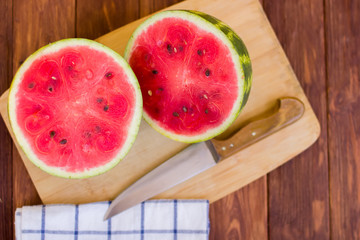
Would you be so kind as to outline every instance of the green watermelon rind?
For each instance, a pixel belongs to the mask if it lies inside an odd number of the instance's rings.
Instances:
[[[212,138],[224,132],[235,120],[245,105],[249,97],[252,81],[252,68],[249,54],[244,43],[238,35],[227,25],[218,19],[207,14],[201,12],[190,10],[166,10],[153,15],[144,21],[134,32],[130,38],[125,49],[124,57],[128,62],[131,55],[133,46],[137,36],[145,31],[147,27],[159,20],[165,18],[178,17],[192,22],[201,28],[206,30],[218,37],[229,47],[236,69],[239,82],[239,96],[231,112],[231,115],[218,127],[196,136],[186,136],[174,133],[171,132],[159,126],[160,125],[150,118],[146,111],[143,111],[143,117],[147,123],[160,133],[174,140],[189,143],[201,142]]]
[[[11,127],[18,145],[20,146],[26,156],[31,162],[42,170],[52,175],[65,178],[73,179],[86,178],[95,176],[106,172],[116,166],[128,153],[136,138],[140,126],[142,113],[142,97],[139,84],[136,77],[128,63],[123,58],[123,57],[111,49],[99,43],[92,40],[80,38],[70,38],[51,43],[39,49],[27,58],[18,70],[14,77],[9,90],[8,107],[8,113]],[[69,172],[57,167],[48,166],[38,158],[31,148],[30,144],[25,140],[25,137],[17,122],[16,115],[16,109],[15,96],[21,81],[21,77],[35,60],[42,55],[58,51],[62,48],[70,46],[87,46],[106,53],[116,61],[123,69],[128,77],[130,82],[134,88],[136,97],[134,117],[129,127],[129,136],[119,152],[111,161],[104,165],[88,169],[82,172]]]

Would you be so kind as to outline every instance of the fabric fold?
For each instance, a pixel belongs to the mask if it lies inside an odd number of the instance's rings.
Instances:
[[[203,240],[208,239],[209,233],[209,202],[206,200],[149,200],[135,206],[115,216],[108,220],[103,221],[103,217],[111,202],[98,202],[78,205],[64,204],[41,205],[35,206],[25,206],[16,210],[15,217],[15,231],[17,240],[106,240],[180,240]]]

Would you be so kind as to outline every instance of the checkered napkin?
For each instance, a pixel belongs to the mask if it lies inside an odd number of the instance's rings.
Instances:
[[[15,228],[17,240],[129,240],[203,240],[208,239],[209,231],[209,202],[206,200],[149,200],[133,207],[117,215],[106,221],[103,221],[103,217],[111,202],[99,202],[87,204],[73,205],[61,205],[57,204],[51,205],[25,206],[16,210],[15,217]]]

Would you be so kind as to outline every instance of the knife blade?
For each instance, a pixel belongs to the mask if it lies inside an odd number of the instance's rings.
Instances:
[[[228,138],[224,140],[217,140],[213,139],[191,145],[164,162],[131,185],[116,197],[111,204],[104,216],[105,220],[129,208],[171,188],[214,166],[220,161],[232,155],[242,149],[268,136],[300,119],[304,112],[304,105],[299,99],[286,97],[278,100],[278,105],[275,111],[269,116],[256,120],[252,121]]]

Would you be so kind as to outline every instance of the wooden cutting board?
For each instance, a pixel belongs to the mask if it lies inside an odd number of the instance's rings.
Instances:
[[[275,106],[276,99],[286,96],[297,97],[305,103],[305,112],[302,118],[293,124],[241,151],[210,169],[175,187],[155,197],[158,198],[201,198],[208,199],[212,202],[221,198],[264,175],[287,161],[306,149],[318,138],[320,131],[319,123],[266,17],[261,6],[257,0],[220,1],[200,0],[189,0],[170,7],[170,9],[192,9],[202,11],[220,19],[233,28],[244,41],[249,51],[253,66],[253,85],[248,103],[236,121],[222,136],[228,135],[259,114],[265,113]],[[82,203],[112,199],[129,185],[179,151],[188,145],[173,141],[159,134],[143,121],[138,136],[131,150],[125,159],[113,169],[104,174],[92,178],[76,180],[72,179],[64,179],[50,175],[39,169],[28,160],[18,147],[19,152],[40,196],[44,203]],[[97,41],[123,54],[125,46],[132,32],[145,19],[141,19],[100,37]],[[7,113],[7,101],[8,91],[0,98],[0,112],[11,133]]]

